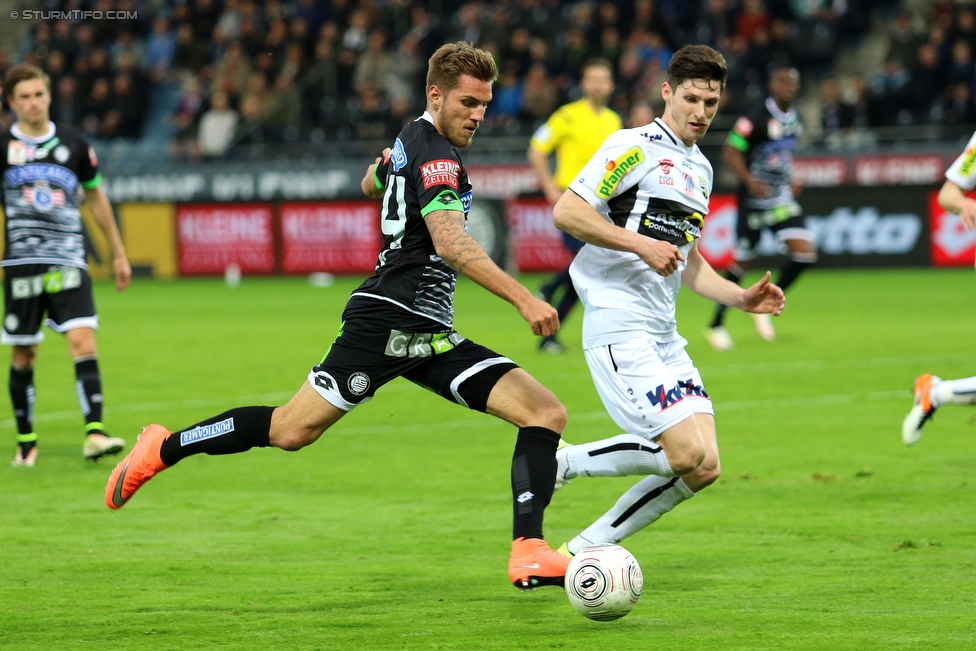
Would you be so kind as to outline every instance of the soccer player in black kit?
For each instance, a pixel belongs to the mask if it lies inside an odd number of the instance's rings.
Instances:
[[[86,259],[79,206],[87,205],[111,245],[117,290],[124,290],[131,280],[131,271],[108,199],[101,190],[97,160],[85,137],[73,128],[49,121],[50,81],[45,73],[33,65],[13,65],[3,78],[8,100],[18,120],[0,136],[0,189],[5,217],[5,240],[3,262],[5,308],[0,342],[12,346],[9,388],[17,429],[17,450],[12,466],[31,467],[37,462],[37,435],[33,429],[34,389],[33,374],[39,343],[45,338],[40,326],[46,313],[46,325],[65,336],[75,369],[78,397],[85,422],[84,457],[92,460],[121,451],[126,443],[120,438],[106,435],[102,421],[102,391],[95,340],[98,321]]]
[[[535,335],[548,336],[559,327],[555,310],[497,267],[464,227],[473,192],[457,149],[468,146],[483,119],[497,72],[491,55],[464,43],[444,45],[430,58],[427,80],[427,112],[402,130],[391,148],[368,169],[361,186],[367,196],[381,198],[384,242],[375,273],[353,292],[344,310],[342,329],[322,362],[313,368],[299,392],[284,407],[246,407],[234,409],[173,434],[160,425],[147,426],[130,454],[114,470],[104,493],[108,508],[118,509],[152,476],[193,453],[228,454],[268,445],[294,451],[310,444],[354,407],[371,399],[377,389],[400,375],[462,406],[497,416],[519,428],[511,469],[514,531],[508,578],[519,588],[562,584],[569,559],[547,546],[542,533],[543,512],[553,493],[556,469],[555,453],[567,414],[553,393],[510,360],[461,336],[453,327],[453,298],[458,271],[516,307]]]
[[[806,225],[802,209],[795,198],[802,188],[792,179],[792,158],[802,128],[793,101],[799,89],[799,73],[792,67],[778,66],[771,71],[769,83],[770,95],[763,103],[752,108],[737,120],[723,148],[722,158],[739,180],[737,238],[733,262],[724,277],[738,284],[752,265],[763,229],[771,231],[786,248],[789,257],[780,270],[776,283],[783,291],[787,290],[804,270],[816,262],[815,235]],[[733,347],[733,342],[723,324],[727,307],[718,303],[712,322],[704,334],[715,350],[727,350]],[[757,331],[764,340],[771,341],[776,336],[768,314],[753,314]]]

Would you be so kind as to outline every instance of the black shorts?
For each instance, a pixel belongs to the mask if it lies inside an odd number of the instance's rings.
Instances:
[[[800,206],[795,201],[788,204],[765,210],[740,207],[737,224],[737,235],[735,253],[735,260],[750,260],[756,257],[755,249],[761,238],[764,228],[775,234],[780,241],[795,239],[814,240],[813,232],[807,228],[805,217]],[[743,201],[740,205],[745,206]]]
[[[45,338],[40,328],[46,312],[47,318],[45,322],[51,329],[61,333],[78,328],[98,329],[98,319],[94,302],[91,279],[86,270],[77,267],[45,264],[31,264],[4,267],[4,278],[5,313],[0,343],[7,345],[35,345]]]
[[[385,384],[401,376],[451,401],[473,410],[485,412],[489,393],[500,378],[510,370],[518,367],[515,363],[483,346],[462,338],[456,333],[446,333],[431,340],[431,335],[412,335],[398,333],[390,338],[392,343],[397,335],[403,335],[402,349],[395,344],[391,347],[394,353],[407,353],[402,356],[344,345],[340,336],[321,363],[313,368],[308,377],[309,383],[321,396],[339,409],[350,411],[358,405],[371,399],[376,391]]]

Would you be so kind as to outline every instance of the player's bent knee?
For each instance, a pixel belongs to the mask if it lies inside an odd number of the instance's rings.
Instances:
[[[690,449],[684,449],[673,453],[669,452],[668,457],[669,463],[674,473],[679,476],[685,475],[694,471],[700,466],[705,457],[704,448],[700,450]]]

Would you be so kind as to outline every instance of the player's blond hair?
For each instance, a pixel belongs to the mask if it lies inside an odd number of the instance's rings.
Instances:
[[[498,77],[497,67],[491,54],[463,41],[454,43],[444,45],[437,49],[429,60],[428,71],[426,79],[426,86],[428,90],[433,86],[437,86],[445,94],[459,86],[460,75],[468,75],[483,82],[493,83]]]

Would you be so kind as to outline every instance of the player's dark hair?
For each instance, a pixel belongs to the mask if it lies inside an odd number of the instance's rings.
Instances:
[[[672,89],[676,89],[687,80],[694,80],[715,81],[719,82],[721,91],[725,89],[727,74],[727,64],[724,56],[716,50],[706,45],[689,45],[681,48],[673,55],[668,67],[668,82]]]
[[[468,75],[482,81],[492,83],[498,78],[498,71],[494,60],[491,54],[463,41],[444,45],[437,49],[429,60],[426,87],[436,86],[445,94],[459,85],[459,79],[461,75]]]
[[[587,58],[580,67],[580,76],[581,78],[590,67],[600,67],[604,68],[613,76],[614,69],[612,64],[608,59],[601,57]]]
[[[19,64],[11,67],[6,73],[3,80],[3,87],[8,97],[12,97],[15,86],[20,82],[35,79],[42,79],[49,92],[51,87],[49,76],[37,66],[29,64]]]

